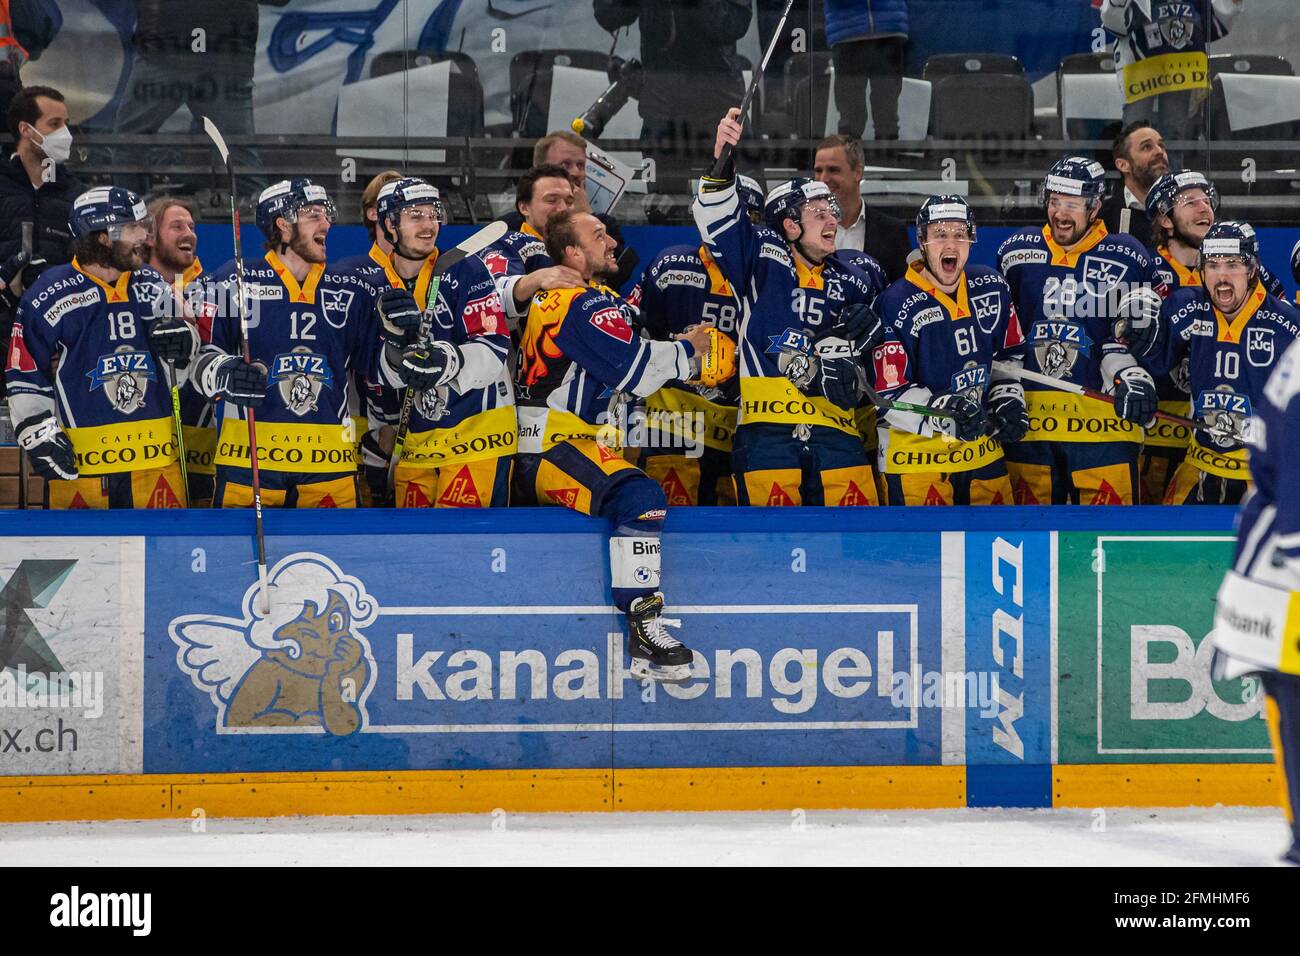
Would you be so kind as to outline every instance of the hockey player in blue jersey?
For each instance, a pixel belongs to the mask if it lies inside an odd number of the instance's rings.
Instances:
[[[1166,374],[1173,369],[1184,368],[1196,421],[1205,423],[1190,438],[1186,458],[1175,472],[1164,501],[1168,504],[1238,504],[1248,487],[1250,473],[1247,449],[1252,417],[1274,364],[1300,334],[1300,310],[1268,292],[1259,278],[1259,246],[1253,227],[1243,222],[1221,221],[1210,227],[1201,244],[1200,271],[1203,285],[1181,288],[1164,301],[1160,318],[1160,333],[1151,354],[1142,361],[1155,374]]]
[[[931,407],[954,416],[941,418],[892,409],[884,413],[880,429],[880,465],[889,505],[1011,504],[1012,494],[1001,443],[1018,441],[1029,428],[1024,392],[1018,379],[992,370],[993,360],[1019,365],[1023,358],[1024,340],[1006,279],[989,267],[967,264],[976,229],[969,205],[959,196],[933,196],[923,204],[916,219],[921,258],[876,301],[888,334],[873,356],[875,389],[883,397]]]
[[[871,307],[884,283],[834,253],[839,206],[825,184],[798,178],[775,187],[765,198],[765,228],[754,227],[738,195],[733,174],[721,179],[704,178],[693,208],[697,225],[712,258],[739,298],[740,408],[732,455],[738,502],[744,505],[878,505],[878,493],[855,418],[860,395],[859,381],[872,350],[883,340],[884,328]],[[733,108],[718,126],[714,155],[741,138],[740,110]]]
[[[251,363],[244,363],[234,261],[215,271],[208,295],[218,306],[210,344],[203,347],[192,379],[205,397],[223,399],[217,443],[214,507],[248,507],[253,501],[246,408],[256,408],[256,432],[262,503],[269,507],[354,507],[357,499],[354,426],[348,406],[347,381],[355,368],[377,377],[379,338],[372,312],[375,290],[359,276],[326,267],[326,240],[335,216],[333,204],[322,187],[302,178],[278,182],[262,192],[257,202],[256,223],[266,237],[263,261],[245,264],[243,280],[250,315],[248,326]]]
[[[738,382],[733,376],[721,386],[679,382],[669,383],[646,399],[647,434],[659,442],[645,449],[640,466],[663,487],[670,506],[734,504],[736,500],[730,462],[739,393]],[[704,244],[671,246],[662,250],[646,269],[640,284],[640,325],[652,339],[667,341],[698,323],[713,324],[734,343],[738,336],[739,300]],[[764,194],[756,181],[746,176],[737,176],[737,190],[752,220],[762,221]]]
[[[615,529],[609,545],[613,601],[626,614],[633,675],[678,681],[689,677],[692,653],[664,629],[678,624],[662,617],[660,535],[668,504],[660,486],[621,455],[626,403],[633,397],[645,397],[670,381],[697,378],[700,358],[720,333],[710,325],[699,325],[670,343],[639,338],[628,319],[633,311],[613,290],[599,283],[616,275],[615,244],[595,215],[570,211],[554,215],[548,225],[547,248],[553,260],[577,271],[584,279],[580,287],[538,292],[525,325],[519,359],[519,376],[529,390],[527,401],[540,410],[543,452],[529,475],[540,502],[610,519]]]
[[[435,279],[438,234],[446,216],[438,190],[420,178],[407,177],[383,185],[377,196],[377,223],[392,249],[390,256],[372,251],[373,267],[361,273],[371,285],[383,289],[376,302],[383,338],[396,349],[419,345],[420,361],[407,361],[408,380],[415,388],[408,433],[394,472],[396,503],[402,507],[504,507],[508,501],[511,467],[517,442],[516,412],[506,364],[509,346],[506,321],[493,278],[480,258],[468,256]],[[383,400],[384,408],[400,407],[400,401]]]
[[[1237,518],[1237,541],[1233,563],[1220,588],[1213,629],[1207,638],[1216,648],[1212,677],[1218,680],[1257,675],[1265,691],[1264,712],[1283,785],[1290,844],[1282,859],[1300,865],[1300,624],[1293,610],[1300,587],[1300,498],[1293,479],[1300,469],[1300,342],[1279,349],[1279,357],[1254,405],[1250,464],[1254,485]]]
[[[1201,286],[1200,261],[1201,242],[1214,222],[1219,203],[1218,191],[1203,174],[1193,171],[1166,174],[1158,178],[1147,194],[1146,207],[1151,226],[1154,269],[1161,282],[1171,290]],[[1144,503],[1163,502],[1170,480],[1186,455],[1190,435],[1185,427],[1159,420],[1146,433],[1140,466]],[[1185,368],[1180,365],[1170,373],[1156,378],[1161,411],[1184,417],[1191,415]],[[1268,292],[1280,298],[1286,295],[1281,284],[1259,263],[1259,278]]]
[[[1104,172],[1099,164],[1080,157],[1066,157],[1052,166],[1039,190],[1047,221],[1042,228],[1016,231],[998,250],[998,267],[1008,281],[1027,342],[1025,368],[1114,396],[1114,404],[1041,387],[1025,389],[1030,427],[1023,439],[1004,448],[1017,504],[1081,503],[1088,504],[1137,504],[1138,496],[1137,464],[1145,427],[1153,423],[1157,406],[1156,385],[1116,333],[1150,328],[1150,320],[1136,304],[1166,293],[1153,272],[1151,255],[1131,236],[1109,234],[1099,215],[1105,192]]]
[[[143,264],[151,228],[144,202],[127,189],[103,187],[83,192],[73,203],[69,224],[75,242],[72,264],[46,269],[23,295],[16,315],[5,376],[16,437],[37,474],[47,479],[47,503],[50,508],[180,508],[184,500],[169,390],[171,375],[185,376],[198,345],[197,334],[177,313],[162,276]]]

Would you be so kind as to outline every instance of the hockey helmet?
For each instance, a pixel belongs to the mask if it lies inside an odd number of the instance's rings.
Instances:
[[[122,187],[96,187],[82,193],[74,200],[69,216],[69,226],[74,238],[82,239],[97,231],[107,231],[111,240],[120,238],[122,227],[138,223],[148,224],[149,218],[145,204],[135,192]]]
[[[394,241],[394,227],[402,209],[419,205],[433,206],[436,220],[441,224],[447,223],[447,214],[438,189],[420,178],[407,177],[386,183],[380,190],[376,199],[376,217],[390,243]]]
[[[1200,264],[1203,271],[1206,259],[1218,257],[1239,257],[1245,260],[1253,272],[1259,265],[1259,243],[1255,231],[1251,225],[1245,222],[1232,220],[1223,220],[1212,225],[1205,236],[1200,249]]]
[[[742,175],[736,175],[736,187],[738,195],[752,216],[756,214],[762,218],[764,211],[764,193],[758,181],[748,176]]]
[[[928,226],[940,222],[959,222],[965,224],[970,241],[974,243],[976,236],[976,226],[972,210],[964,198],[954,195],[936,195],[926,199],[918,211],[916,222],[918,241],[922,239]]]
[[[838,220],[842,214],[837,200],[826,184],[803,177],[783,182],[768,193],[764,202],[764,223],[779,234],[783,235],[782,224],[785,219],[799,220],[804,206],[810,201],[823,199],[827,200],[833,213]]]
[[[1040,205],[1046,205],[1050,193],[1084,198],[1090,206],[1100,204],[1106,197],[1105,172],[1100,163],[1080,156],[1070,156],[1058,160],[1050,169],[1040,187],[1039,198]]]
[[[1148,192],[1146,199],[1146,213],[1153,222],[1157,215],[1171,215],[1178,195],[1187,190],[1200,189],[1206,193],[1213,211],[1217,211],[1220,201],[1219,195],[1214,185],[1202,173],[1191,171],[1164,174],[1157,179]]]
[[[322,205],[325,209],[327,218],[332,224],[336,217],[336,208],[323,187],[313,183],[307,178],[300,177],[292,180],[283,180],[263,190],[258,199],[256,211],[256,224],[268,240],[276,241],[280,238],[275,221],[280,218],[291,224],[296,223],[299,210],[310,205]]]

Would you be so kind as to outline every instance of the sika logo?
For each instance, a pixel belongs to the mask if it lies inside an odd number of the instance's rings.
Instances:
[[[207,614],[186,615],[172,619],[167,632],[178,648],[176,663],[198,689],[207,692],[216,708],[217,733],[274,732],[311,732],[316,729],[337,737],[358,733],[368,722],[366,705],[377,669],[369,641],[359,629],[375,623],[379,606],[361,581],[342,572],[328,557],[304,552],[288,556],[272,567],[269,577],[270,614],[263,614],[258,605],[258,585],[254,582],[242,596],[243,619]]]

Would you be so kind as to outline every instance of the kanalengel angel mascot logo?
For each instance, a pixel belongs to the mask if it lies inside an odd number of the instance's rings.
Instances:
[[[255,581],[242,596],[243,619],[206,614],[186,615],[172,619],[167,632],[178,648],[177,664],[198,688],[208,693],[217,709],[217,731],[223,733],[323,731],[336,737],[357,733],[369,722],[365,704],[375,681],[376,666],[368,639],[358,630],[375,622],[379,606],[359,579],[345,574],[328,558],[316,553],[297,553],[280,560],[269,573],[270,615],[260,614]]]

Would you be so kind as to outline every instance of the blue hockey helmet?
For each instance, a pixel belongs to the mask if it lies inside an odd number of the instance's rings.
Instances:
[[[375,206],[377,220],[389,242],[394,242],[395,232],[393,228],[403,208],[427,205],[433,206],[435,217],[440,224],[447,223],[447,214],[438,189],[422,179],[414,177],[405,177],[385,184],[378,193]]]
[[[277,241],[279,236],[275,221],[280,218],[291,224],[296,223],[299,210],[310,205],[324,206],[328,220],[334,223],[337,209],[323,187],[312,183],[308,178],[300,177],[292,180],[283,180],[263,190],[258,199],[256,210],[256,224],[268,240]]]
[[[762,188],[757,180],[745,175],[736,175],[736,187],[738,195],[749,211],[752,217],[756,215],[761,219],[764,213],[765,198]]]
[[[965,224],[970,241],[974,243],[976,236],[976,227],[973,212],[964,198],[956,195],[935,195],[926,199],[919,209],[916,219],[918,243],[922,241],[928,226],[941,222],[957,222]]]
[[[1259,264],[1259,242],[1253,227],[1244,221],[1225,220],[1216,223],[1210,227],[1202,242],[1200,252],[1200,263],[1203,271],[1206,259],[1218,257],[1239,257],[1245,260],[1253,271],[1257,269]]]
[[[838,220],[842,214],[837,200],[826,184],[803,177],[799,177],[782,183],[768,193],[764,202],[764,220],[766,225],[784,237],[782,224],[785,219],[800,220],[803,207],[809,202],[822,199],[827,200],[833,213]]]
[[[116,240],[121,236],[121,227],[138,223],[148,224],[149,218],[145,204],[137,194],[123,187],[96,187],[82,193],[74,200],[69,216],[69,226],[74,238],[82,239],[97,231],[107,231],[110,239]]]
[[[1193,189],[1199,189],[1205,192],[1210,203],[1212,211],[1217,211],[1220,200],[1216,187],[1202,174],[1191,170],[1177,173],[1166,173],[1158,178],[1148,192],[1145,205],[1148,217],[1153,221],[1159,215],[1171,215],[1177,198],[1182,192]]]
[[[1100,163],[1080,156],[1070,156],[1058,160],[1049,170],[1040,187],[1039,202],[1045,206],[1050,193],[1084,198],[1090,206],[1100,205],[1106,195],[1105,172]]]

